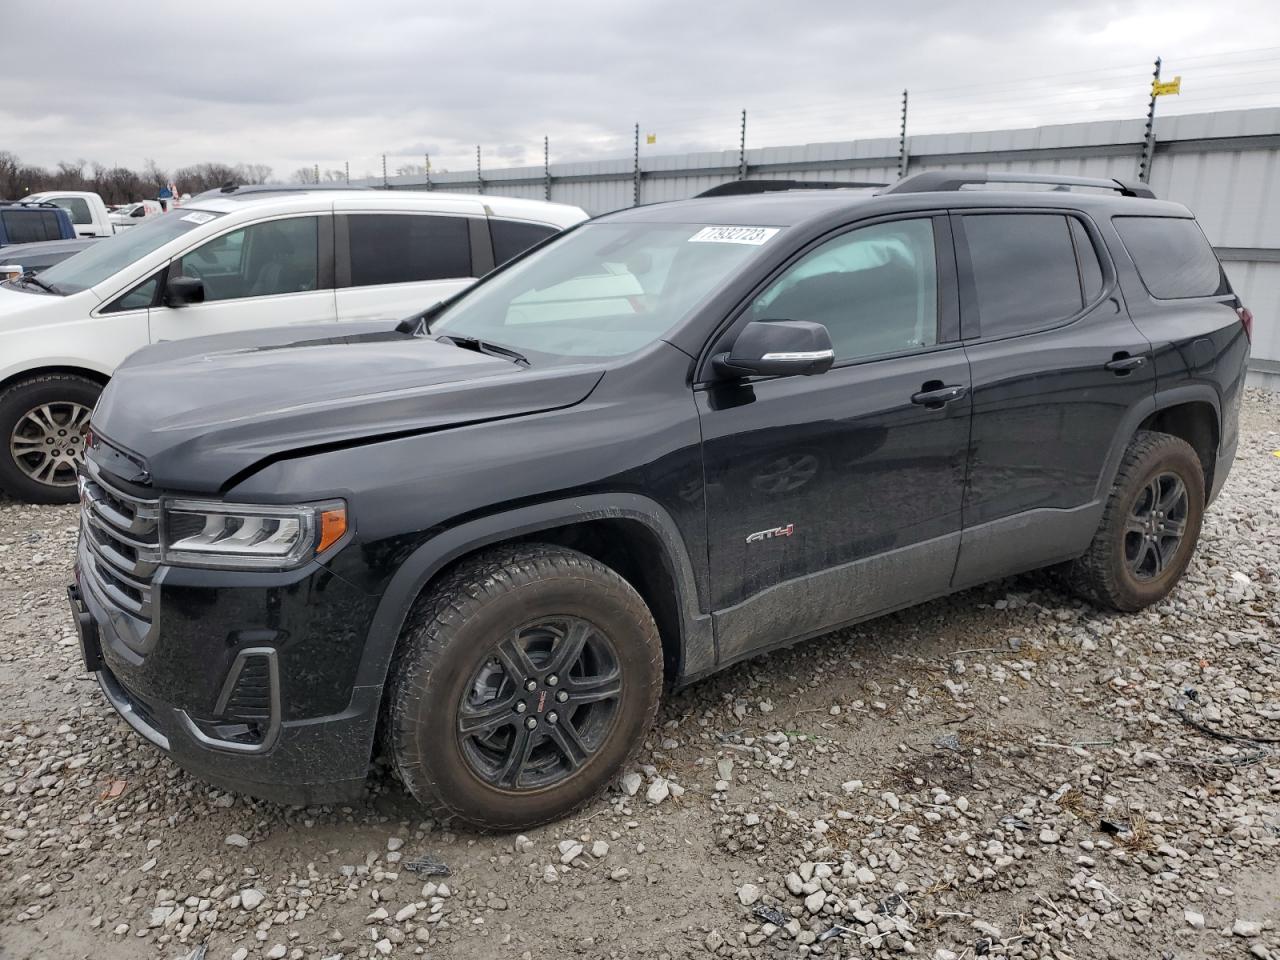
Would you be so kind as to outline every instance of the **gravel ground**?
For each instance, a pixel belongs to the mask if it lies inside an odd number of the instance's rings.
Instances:
[[[1228,486],[1207,517],[1199,553],[1178,591],[1162,606],[1130,617],[1102,613],[1062,593],[1043,574],[989,585],[742,665],[667,700],[638,768],[582,814],[521,837],[484,835],[423,820],[392,778],[374,775],[366,802],[343,808],[286,808],[220,792],[183,773],[125,728],[82,673],[63,594],[75,535],[75,510],[0,503],[0,956],[6,958],[199,958],[261,958],[396,957],[876,957],[1175,958],[1280,956],[1280,396],[1252,392],[1244,408],[1242,445]],[[448,877],[413,871],[422,857],[448,866]]]

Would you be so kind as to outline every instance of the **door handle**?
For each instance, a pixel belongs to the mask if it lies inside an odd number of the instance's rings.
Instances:
[[[922,390],[912,395],[910,400],[914,404],[921,405],[929,409],[941,409],[948,403],[960,399],[966,395],[968,388],[964,385],[946,385],[938,381],[929,381],[922,385]]]
[[[1122,376],[1146,364],[1146,357],[1142,355],[1130,355],[1124,352],[1119,352],[1114,355],[1112,360],[1104,364],[1104,368]]]

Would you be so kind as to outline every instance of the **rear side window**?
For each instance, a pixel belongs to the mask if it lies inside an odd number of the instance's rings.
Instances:
[[[1113,222],[1149,293],[1157,299],[1173,299],[1212,296],[1230,292],[1216,256],[1196,221],[1183,218],[1132,217],[1114,217]]]
[[[490,224],[495,260],[495,265],[501,265],[524,251],[558,232],[557,228],[539,224],[505,220],[491,219]]]
[[[984,338],[1021,334],[1055,325],[1081,310],[1083,302],[1075,249],[1066,215],[1038,214],[975,214],[962,217],[974,277],[981,334]]]
[[[84,198],[76,197],[56,197],[50,201],[67,210],[74,224],[92,224],[92,217],[88,203]]]
[[[50,210],[27,209],[6,211],[0,214],[0,219],[3,223],[7,243],[16,244],[61,239],[62,235],[57,213]]]
[[[470,233],[467,218],[414,214],[353,214],[348,217],[351,287],[471,277]]]

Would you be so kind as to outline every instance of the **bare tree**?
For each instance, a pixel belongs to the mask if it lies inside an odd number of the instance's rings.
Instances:
[[[154,197],[172,181],[180,190],[193,193],[219,187],[227,183],[265,183],[273,176],[271,166],[256,163],[237,165],[213,162],[200,163],[174,171],[171,177],[151,159],[146,160],[141,171],[119,166],[109,168],[100,163],[81,160],[59,162],[54,170],[25,164],[12,152],[0,150],[0,198],[16,199],[32,193],[55,189],[97,191],[107,203],[124,203]]]
[[[154,188],[156,193],[161,189],[167,186],[169,182],[169,175],[159,167],[154,159],[147,158],[140,178]]]
[[[241,165],[240,169],[243,175],[243,182],[251,184],[263,184],[271,181],[273,170],[269,165],[254,163]]]
[[[193,194],[220,187],[228,183],[235,184],[245,182],[243,168],[223,163],[206,162],[179,169],[173,173],[173,181],[179,190]]]

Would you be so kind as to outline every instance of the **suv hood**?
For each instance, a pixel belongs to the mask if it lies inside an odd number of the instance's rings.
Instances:
[[[364,443],[569,406],[584,400],[603,376],[601,370],[579,364],[531,369],[439,341],[398,332],[390,321],[278,328],[161,343],[133,353],[118,369],[99,400],[91,421],[96,434],[144,463],[143,476],[158,488],[210,493],[224,489],[231,480],[264,461],[318,447]]]

